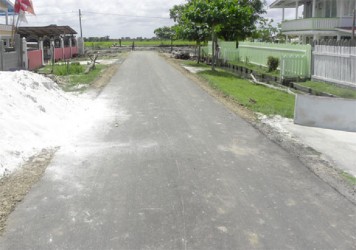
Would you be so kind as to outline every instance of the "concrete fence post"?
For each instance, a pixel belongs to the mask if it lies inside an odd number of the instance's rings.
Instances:
[[[44,49],[43,40],[44,39],[40,38],[39,43],[39,50],[41,50],[41,55],[42,53],[41,57],[42,55],[42,65],[44,65]]]
[[[60,41],[62,52],[62,59],[64,62],[65,58],[64,43],[64,40],[61,36]]]
[[[55,43],[53,38],[51,38],[50,43],[51,59],[52,64],[54,64],[55,60]]]
[[[3,43],[1,39],[1,35],[0,37],[0,71],[3,71],[4,69],[4,47]]]
[[[27,42],[25,38],[22,38],[22,68],[23,68],[27,70],[28,68],[28,59],[27,46]]]
[[[14,43],[15,41],[14,47],[16,52],[17,58],[17,67],[21,69],[22,67],[23,69],[23,50],[22,41],[20,35],[16,34],[15,36]]]
[[[85,48],[84,43],[84,41],[82,37],[80,37],[77,39],[78,53],[80,55],[84,55]]]
[[[71,36],[69,40],[70,54],[70,58],[72,58],[72,38]]]

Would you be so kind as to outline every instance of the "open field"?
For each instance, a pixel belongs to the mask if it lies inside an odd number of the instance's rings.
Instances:
[[[167,40],[156,40],[140,41],[136,41],[135,39],[135,46],[169,46],[171,45],[171,41]],[[90,48],[109,48],[113,46],[119,46],[119,41],[108,41],[104,42],[85,42],[85,47]],[[194,46],[197,44],[193,41],[189,41],[177,40],[172,42],[174,46]],[[124,40],[121,44],[123,46],[132,46],[133,41]]]

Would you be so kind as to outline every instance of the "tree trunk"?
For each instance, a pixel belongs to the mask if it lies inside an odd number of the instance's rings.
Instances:
[[[200,42],[197,42],[198,48],[198,52],[197,61],[198,65],[200,63],[201,55],[201,46]]]
[[[215,32],[213,28],[212,35],[212,70],[215,71]]]
[[[90,56],[91,62],[85,71],[84,74],[88,74],[91,70],[95,69],[96,59],[97,61],[98,55],[94,55],[96,56]]]

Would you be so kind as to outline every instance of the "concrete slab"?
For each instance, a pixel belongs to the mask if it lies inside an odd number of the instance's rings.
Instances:
[[[321,153],[324,157],[336,167],[356,177],[356,132],[348,132],[336,130],[302,126],[293,123],[293,120],[277,116],[272,118],[261,117],[262,122],[266,123],[274,127],[287,136],[297,140]]]

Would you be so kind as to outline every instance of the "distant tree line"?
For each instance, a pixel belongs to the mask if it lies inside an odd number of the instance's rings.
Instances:
[[[86,42],[109,42],[122,40],[123,41],[146,41],[159,40],[159,38],[157,37],[148,38],[140,37],[133,38],[129,37],[125,37],[117,38],[113,39],[108,36],[104,36],[106,37],[85,37],[84,40]],[[167,40],[169,40],[168,38]]]

